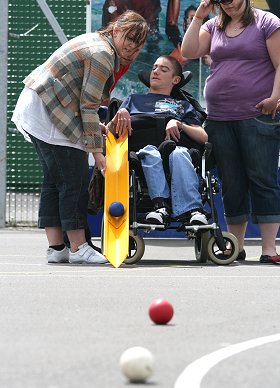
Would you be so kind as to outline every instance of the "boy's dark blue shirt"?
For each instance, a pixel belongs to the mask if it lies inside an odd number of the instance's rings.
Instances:
[[[125,108],[129,111],[131,115],[147,114],[151,115],[158,114],[172,116],[177,120],[185,122],[186,124],[190,124],[201,125],[201,122],[198,117],[194,108],[189,102],[181,100],[177,100],[167,95],[150,93],[144,95],[142,94],[133,94],[128,97],[122,104],[120,108]]]

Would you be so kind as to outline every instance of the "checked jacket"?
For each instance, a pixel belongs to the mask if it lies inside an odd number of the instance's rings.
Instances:
[[[26,86],[36,91],[44,104],[52,122],[71,142],[76,143],[81,137],[87,152],[103,152],[103,138],[99,124],[98,110],[101,104],[109,99],[111,88],[114,82],[114,74],[119,68],[119,61],[110,36],[102,36],[97,33],[86,33],[70,40],[57,49],[45,62],[30,73],[23,81]]]

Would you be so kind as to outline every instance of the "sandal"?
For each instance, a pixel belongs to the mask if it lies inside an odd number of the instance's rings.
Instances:
[[[260,256],[260,263],[270,263],[275,264],[280,263],[280,255],[276,254],[275,256],[263,255]]]
[[[244,261],[246,258],[246,253],[244,249],[241,251],[240,251],[236,259],[238,261]]]

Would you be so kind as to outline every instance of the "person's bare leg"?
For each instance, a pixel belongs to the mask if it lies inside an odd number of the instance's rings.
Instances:
[[[178,20],[180,9],[180,0],[169,0],[168,3],[168,5],[166,17],[166,21],[167,25],[178,25]]]
[[[64,244],[63,234],[62,229],[61,227],[46,227],[45,230],[46,235],[48,240],[49,246],[55,246]]]
[[[76,229],[78,230],[73,230],[67,231],[68,239],[69,237],[70,246],[70,250],[73,252],[77,251],[79,246],[85,243],[86,241],[85,234],[85,230],[83,229]],[[49,246],[53,246],[65,244],[64,239],[63,232],[61,227],[46,227],[45,230],[49,245]]]
[[[70,246],[70,250],[71,252],[75,252],[77,251],[79,246],[80,246],[86,242],[85,229],[76,229],[78,230],[73,230],[67,231],[67,235],[69,240]],[[61,227],[46,227],[45,230],[46,235],[48,240],[49,246],[56,246],[64,244],[65,246],[65,242],[63,232]],[[94,250],[100,251],[100,248],[93,246],[92,246]]]
[[[247,222],[240,224],[229,224],[228,227],[228,232],[232,233],[237,239],[239,244],[239,252],[241,252],[244,248],[244,242],[245,234],[247,226]]]
[[[169,0],[168,2],[166,18],[166,26],[165,30],[169,40],[173,43],[176,48],[178,44],[182,42],[182,37],[180,31],[178,27],[178,20],[180,9],[180,0]]]
[[[265,223],[267,224],[259,224],[260,231],[262,240],[262,255],[265,255],[274,256],[277,254],[276,251],[276,238],[279,228],[279,223],[275,223],[269,224]]]
[[[67,263],[69,259],[69,254],[68,250],[65,246],[63,236],[63,232],[61,227],[57,226],[58,227],[45,227],[45,231],[47,239],[48,239],[49,247],[47,250],[47,257],[48,263]]]
[[[85,233],[85,229],[79,229],[75,230],[71,230],[67,231],[68,239],[69,237],[70,247],[70,251],[72,252],[76,252],[78,249],[78,247],[86,242]]]

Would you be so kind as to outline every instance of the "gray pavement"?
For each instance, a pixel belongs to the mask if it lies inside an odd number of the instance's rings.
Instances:
[[[146,252],[139,264],[131,266],[123,265],[117,269],[110,266],[58,265],[48,265],[45,260],[46,240],[44,233],[37,230],[0,229],[0,282],[1,286],[0,345],[0,388],[70,388],[74,387],[121,388],[136,386],[126,381],[119,368],[119,359],[123,351],[135,345],[147,347],[155,355],[155,372],[145,385],[137,383],[137,387],[182,388],[253,387],[280,388],[279,356],[280,348],[280,265],[259,265],[260,244],[258,240],[245,241],[248,260],[243,264],[237,263],[223,267],[209,263],[202,265],[195,261],[193,242],[185,239],[146,239]],[[170,324],[163,326],[153,325],[148,316],[148,308],[152,300],[163,297],[172,303],[175,313]],[[210,358],[209,354],[218,351],[217,355]],[[197,368],[189,368],[195,361]],[[257,339],[265,337],[259,344]],[[101,242],[95,239],[96,245]]]

